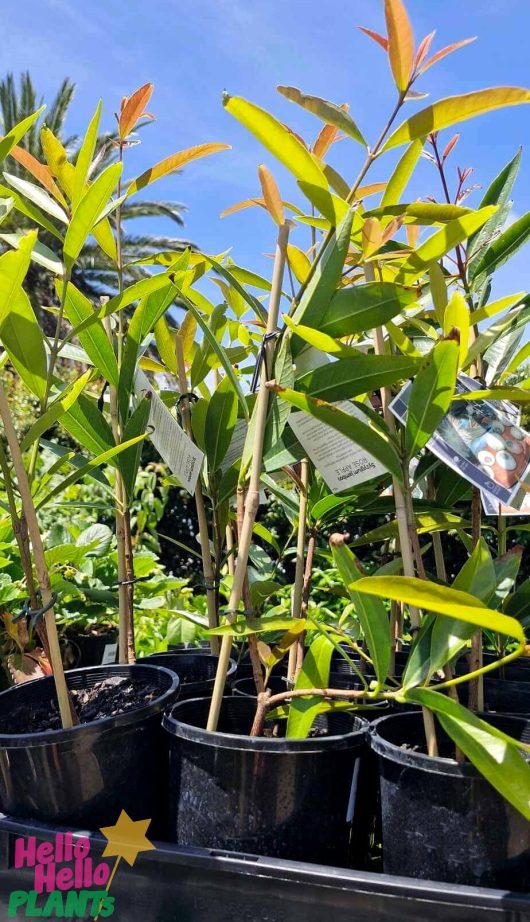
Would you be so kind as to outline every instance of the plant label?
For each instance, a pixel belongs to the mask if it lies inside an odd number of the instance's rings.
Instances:
[[[114,664],[116,662],[116,658],[118,643],[113,643],[111,644],[106,644],[104,648],[101,664],[102,665]]]
[[[480,400],[455,400],[427,444],[428,449],[437,457],[476,487],[490,495],[494,502],[520,510],[530,491],[530,434],[520,427],[517,408],[505,401]],[[393,413],[403,424],[406,420],[411,385],[407,384],[389,406]],[[461,373],[457,379],[456,394],[471,393],[483,389],[481,384]]]
[[[375,477],[379,477],[387,473],[384,467],[365,450],[357,446],[349,439],[329,426],[303,412],[295,412],[290,414],[288,422],[310,459],[321,474],[328,487],[335,493],[339,493]],[[360,420],[366,420],[365,414],[350,401],[340,401],[335,404],[338,408]]]
[[[150,437],[158,452],[185,489],[192,495],[195,489],[204,458],[204,454],[185,433],[164,403],[154,391],[144,373],[140,370],[136,373],[135,384],[135,392],[138,397],[151,393],[151,405],[149,419],[149,425],[153,430]]]

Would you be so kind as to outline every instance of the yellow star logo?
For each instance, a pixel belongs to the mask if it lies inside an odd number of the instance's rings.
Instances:
[[[155,846],[147,839],[146,833],[151,821],[150,819],[137,821],[133,821],[123,809],[117,823],[113,826],[106,827],[99,829],[108,841],[102,857],[112,857],[123,858],[132,867],[137,859],[139,852],[154,850]]]

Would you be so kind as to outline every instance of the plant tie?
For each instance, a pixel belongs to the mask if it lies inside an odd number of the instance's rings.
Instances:
[[[262,364],[266,365],[267,351],[266,347],[268,343],[276,339],[279,335],[279,331],[273,331],[264,335],[257,358],[257,359],[250,388],[251,393],[255,393],[259,383],[259,379],[261,371]]]
[[[182,410],[181,406],[182,402],[186,400],[189,402],[196,402],[200,399],[195,393],[191,392],[186,392],[179,395],[176,404],[177,413],[180,420],[182,417]]]
[[[12,619],[13,623],[17,623],[25,617],[29,617],[31,626],[34,630],[39,625],[46,613],[53,608],[57,601],[58,597],[57,592],[52,592],[50,601],[45,605],[37,609],[31,609],[30,606],[31,602],[29,598],[25,600],[21,611]]]
[[[220,585],[220,580],[217,578],[210,578],[212,579],[205,578],[204,580],[196,584],[196,588],[201,588],[207,591],[213,591],[219,589]]]
[[[127,579],[118,580],[116,584],[115,584],[110,588],[114,589],[119,589],[120,586],[125,586],[132,585],[139,582],[148,580],[152,577],[145,575],[147,576],[140,576],[134,577]]]

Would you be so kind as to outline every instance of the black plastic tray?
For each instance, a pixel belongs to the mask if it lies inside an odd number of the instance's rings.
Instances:
[[[202,849],[181,848],[158,842],[156,851],[141,854],[132,870],[122,861],[110,892],[115,898],[115,909],[111,919],[117,922],[321,922],[325,919],[335,922],[450,922],[530,922],[530,895],[413,880],[406,878]],[[29,821],[18,821],[0,815],[0,919],[7,919],[8,894],[13,890],[31,889],[33,876],[30,869],[19,870],[13,867],[14,840],[18,837],[36,836],[39,841],[50,841],[55,834],[66,830]],[[82,833],[91,837],[93,857],[100,856],[106,842],[100,835]]]

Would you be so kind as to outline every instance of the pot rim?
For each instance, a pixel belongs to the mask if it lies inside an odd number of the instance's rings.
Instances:
[[[175,714],[179,707],[189,706],[194,702],[208,700],[204,698],[194,698],[178,702],[163,715],[162,726],[172,736],[220,749],[229,749],[243,751],[254,751],[287,754],[292,753],[315,753],[332,750],[350,749],[353,743],[361,744],[367,741],[368,722],[356,714],[351,715],[358,722],[356,728],[346,734],[308,739],[295,739],[252,737],[240,734],[231,734],[218,731],[209,731],[178,719]],[[225,696],[224,700],[237,702],[236,707],[246,706],[251,699],[244,696]]]
[[[65,673],[68,686],[70,677],[101,671],[114,675],[128,674],[129,670],[138,668],[158,671],[170,680],[167,688],[152,702],[126,711],[120,714],[102,718],[66,729],[51,729],[30,733],[9,734],[0,732],[0,748],[6,749],[21,748],[32,748],[40,746],[53,745],[71,741],[82,734],[99,734],[125,727],[157,714],[164,709],[169,698],[178,693],[180,682],[178,675],[171,670],[157,665],[139,664],[112,664],[100,666],[93,666],[70,670]],[[52,688],[54,680],[53,676],[47,676],[21,686],[14,686],[0,693],[0,697],[16,694],[20,688],[43,687],[40,683],[47,682]]]
[[[380,734],[380,730],[386,722],[404,720],[417,722],[421,720],[421,713],[417,712],[387,714],[369,725],[370,744],[373,751],[379,756],[404,766],[433,773],[460,778],[466,778],[481,779],[488,783],[484,777],[472,763],[458,763],[455,759],[437,756],[430,756],[425,753],[401,748],[406,741],[407,732],[403,732],[404,742],[400,745],[386,740]],[[478,716],[487,719],[496,716],[519,722],[527,720],[523,715],[509,714],[479,714]]]

